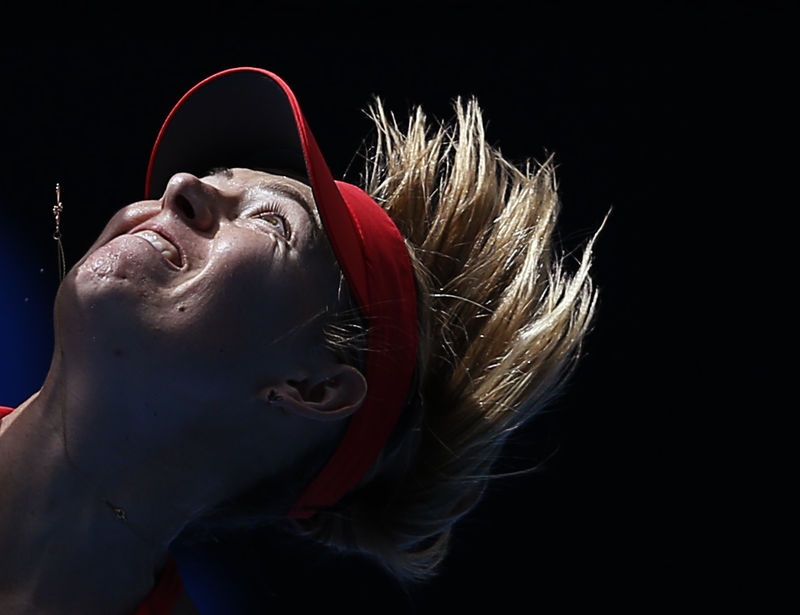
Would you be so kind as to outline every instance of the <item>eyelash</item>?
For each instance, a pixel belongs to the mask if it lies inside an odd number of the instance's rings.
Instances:
[[[283,226],[283,232],[278,233],[286,240],[290,240],[292,234],[290,226],[285,215],[273,204],[268,205],[264,205],[259,208],[252,214],[254,218],[264,220],[268,216],[273,216],[279,219]]]

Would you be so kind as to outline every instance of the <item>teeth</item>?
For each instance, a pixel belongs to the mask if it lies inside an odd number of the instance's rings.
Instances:
[[[133,234],[141,237],[146,240],[164,256],[169,261],[180,268],[181,265],[179,253],[176,247],[169,241],[161,235],[151,230],[143,230]]]

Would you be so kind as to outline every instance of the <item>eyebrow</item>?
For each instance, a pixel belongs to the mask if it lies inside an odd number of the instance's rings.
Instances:
[[[316,218],[312,209],[305,196],[299,191],[292,186],[279,182],[264,180],[254,187],[263,191],[277,193],[282,196],[292,199],[299,203],[310,217],[316,222]]]

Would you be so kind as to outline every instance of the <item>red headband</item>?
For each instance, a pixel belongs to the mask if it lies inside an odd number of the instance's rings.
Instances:
[[[145,195],[163,190],[172,174],[183,171],[205,173],[216,167],[280,168],[299,172],[308,177],[325,231],[357,304],[368,325],[366,361],[367,397],[354,415],[337,450],[290,510],[289,517],[311,517],[317,509],[335,504],[360,481],[379,455],[404,407],[408,395],[417,358],[418,327],[415,285],[411,262],[402,236],[386,212],[359,187],[334,180],[289,85],[276,75],[258,68],[242,67],[222,71],[202,81],[186,93],[170,112],[157,137],[148,166]]]

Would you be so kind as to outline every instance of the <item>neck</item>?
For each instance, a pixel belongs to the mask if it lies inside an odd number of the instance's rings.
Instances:
[[[120,613],[132,612],[153,586],[155,576],[167,557],[166,542],[151,542],[115,514],[102,492],[85,477],[77,473],[65,456],[60,434],[48,427],[47,408],[35,397],[18,410],[20,414],[0,438],[0,498],[4,502],[0,512],[0,602],[7,613],[27,612],[31,604],[37,604],[42,612]]]
[[[5,420],[0,435],[0,581],[0,604],[7,613],[24,612],[36,603],[42,612],[131,613],[151,590],[168,554],[167,547],[191,516],[192,499],[179,497],[175,472],[152,473],[147,463],[139,463],[129,450],[117,450],[120,439],[108,433],[110,449],[103,446],[85,447],[99,433],[82,428],[84,418],[99,415],[95,396],[63,386],[63,378],[53,374],[42,389]],[[73,400],[76,406],[70,406],[65,400]]]
[[[91,354],[92,344],[76,345],[69,360],[64,360],[57,342],[52,365],[41,390],[2,422],[0,437],[0,597],[4,615],[28,612],[25,605],[38,604],[38,613],[79,612],[85,615],[133,612],[150,590],[167,556],[167,547],[188,524],[213,505],[234,496],[266,477],[278,477],[295,460],[297,442],[307,437],[305,421],[276,412],[265,412],[257,398],[210,397],[177,378],[171,378],[145,360],[131,361],[126,353]],[[218,418],[246,416],[255,427],[245,432],[237,421]]]

